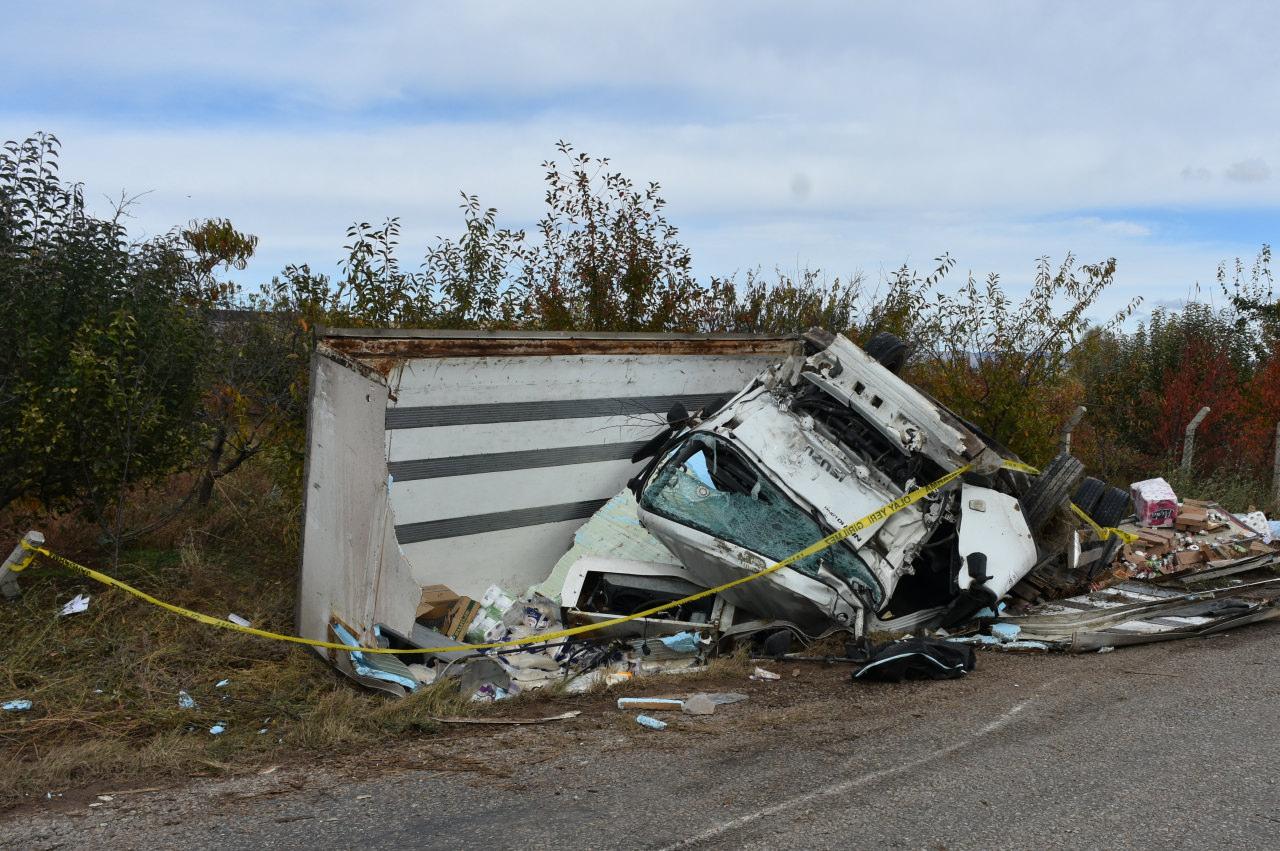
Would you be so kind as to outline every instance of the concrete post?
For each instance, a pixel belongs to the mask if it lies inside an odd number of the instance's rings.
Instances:
[[[1184,473],[1190,473],[1194,454],[1194,443],[1196,430],[1211,410],[1209,406],[1203,406],[1191,420],[1186,427],[1181,468]]]
[[[1059,449],[1058,454],[1061,455],[1070,454],[1071,446],[1071,436],[1073,431],[1087,412],[1086,406],[1078,406],[1065,422],[1060,433]]]
[[[1278,421],[1276,428],[1276,443],[1274,453],[1273,482],[1272,488],[1273,504],[1273,509],[1280,517],[1280,421]]]
[[[36,554],[19,543],[6,560],[0,564],[0,591],[6,599],[15,599],[20,593],[17,581],[17,574],[30,565]],[[42,547],[46,540],[40,532],[33,530],[24,535],[22,542],[32,547]]]

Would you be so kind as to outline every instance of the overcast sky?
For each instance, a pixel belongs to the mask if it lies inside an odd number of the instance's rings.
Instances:
[[[612,162],[633,180],[659,180],[701,276],[759,267],[879,275],[904,263],[925,267],[944,250],[974,273],[999,272],[1015,291],[1024,289],[1037,256],[1119,259],[1119,283],[1106,308],[1142,294],[1149,305],[1182,300],[1226,258],[1254,253],[1280,235],[1280,12],[1270,3],[577,3],[211,3],[29,3],[5,15],[0,134],[9,140],[47,129],[62,138],[64,175],[84,182],[91,198],[148,192],[134,212],[136,231],[155,233],[197,217],[225,216],[262,239],[248,278],[264,280],[291,261],[333,268],[350,222],[400,216],[405,260],[418,258],[433,236],[459,232],[458,190],[477,193],[512,226],[528,226],[540,213],[542,169],[558,138]]]

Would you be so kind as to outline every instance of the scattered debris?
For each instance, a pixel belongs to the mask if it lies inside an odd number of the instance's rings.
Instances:
[[[223,679],[215,683],[215,688],[223,688],[227,687],[230,683],[230,679]]]
[[[1042,642],[1058,649],[1082,652],[1205,635],[1248,624],[1280,618],[1280,599],[1247,600],[1230,595],[1240,591],[1240,587],[1214,592],[1179,593],[1168,589],[1134,583],[1040,606],[1023,615],[1006,619],[1005,623],[1019,626],[1025,638]],[[1253,587],[1270,586],[1280,593],[1280,578],[1255,583]]]
[[[781,676],[778,674],[757,666],[753,671],[749,678],[752,680],[767,681],[773,681],[780,680]]]
[[[226,725],[222,723],[217,723],[209,728],[209,733],[215,736],[223,734],[226,729]]]
[[[179,690],[177,698],[178,708],[186,710],[197,709],[197,703],[186,690]]]
[[[442,723],[457,724],[500,725],[519,725],[538,724],[575,718],[581,714],[581,710],[573,710],[558,715],[538,718],[524,719],[498,718],[462,718],[432,717],[432,720]]]
[[[673,710],[681,710],[685,702],[679,699],[663,698],[627,697],[617,699],[617,707],[621,710],[646,710],[650,711]]]
[[[78,594],[62,606],[58,616],[61,617],[84,612],[89,608],[90,598],[87,594]]]
[[[660,642],[668,649],[675,653],[685,654],[697,652],[700,648],[700,637],[697,633],[685,631],[672,636],[661,638]]]
[[[681,703],[681,709],[683,713],[691,715],[697,715],[701,716],[714,714],[717,704],[708,694],[702,693],[692,695]]]
[[[231,622],[240,626],[248,628],[252,628],[252,622],[237,614],[233,613],[229,613],[226,619]]]
[[[347,653],[351,667],[357,676],[384,683],[388,683],[403,690],[411,691],[417,688],[417,682],[410,673],[406,664],[392,654],[366,654],[359,651],[351,651]],[[334,623],[331,628],[335,640],[344,645],[359,646],[360,642],[356,638],[347,628],[340,624]]]
[[[1002,640],[992,635],[977,634],[968,636],[949,637],[945,639],[952,643],[970,645],[1001,650],[1007,652],[1046,652],[1053,649],[1050,645],[1040,641],[1016,640],[1008,641]]]
[[[636,716],[635,720],[641,725],[654,730],[663,730],[667,728],[667,723],[647,715],[641,714]]]
[[[1006,622],[1002,622],[991,625],[991,635],[998,640],[1002,642],[1010,642],[1016,640],[1022,628],[1015,624]]]
[[[10,699],[0,704],[0,710],[7,711],[27,711],[31,710],[33,706],[33,702],[28,699]]]
[[[419,663],[411,663],[407,666],[415,680],[420,686],[434,683],[438,675],[436,668]]]

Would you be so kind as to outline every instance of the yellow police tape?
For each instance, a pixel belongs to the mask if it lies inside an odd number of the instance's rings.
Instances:
[[[34,556],[38,554],[107,586],[118,588],[144,601],[170,612],[204,624],[270,639],[326,649],[360,652],[370,654],[426,654],[497,649],[544,643],[586,633],[649,616],[720,593],[766,576],[819,552],[881,521],[951,483],[969,471],[973,464],[961,467],[926,485],[915,489],[809,546],[757,572],[639,612],[602,621],[523,638],[487,643],[428,648],[370,648],[271,632],[213,617],[163,601],[120,580],[23,541],[20,545]],[[1023,463],[1005,460],[1004,467],[1034,474],[1036,470]],[[31,564],[29,558],[11,568],[16,572]],[[1107,532],[1082,514],[1104,538]],[[1127,534],[1116,530],[1109,530],[1123,536]]]
[[[1118,537],[1125,543],[1132,543],[1139,540],[1138,536],[1115,527],[1104,527],[1100,525],[1076,504],[1072,502],[1070,506],[1074,513],[1088,524],[1103,541],[1114,535]],[[1005,468],[1033,475],[1039,475],[1040,471],[1034,467],[1018,461],[1004,459],[1002,463]]]
[[[1139,536],[1115,527],[1104,527],[1100,525],[1083,510],[1073,502],[1071,508],[1075,514],[1089,525],[1103,541],[1114,535],[1120,538],[1122,542],[1128,544],[1140,540]]]
[[[1032,475],[1039,475],[1039,470],[1032,466],[1019,461],[1008,459],[1002,459],[1002,465],[1004,468]]]

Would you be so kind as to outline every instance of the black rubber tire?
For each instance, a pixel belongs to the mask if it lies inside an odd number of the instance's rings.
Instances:
[[[1072,498],[1072,502],[1082,510],[1091,515],[1094,508],[1107,489],[1107,484],[1101,480],[1091,477],[1087,477],[1080,484]]]
[[[905,363],[909,354],[909,348],[906,343],[894,334],[887,332],[879,332],[870,339],[864,348],[865,352],[895,375],[899,374]]]
[[[1130,504],[1130,495],[1126,490],[1115,487],[1109,487],[1101,496],[1092,510],[1086,512],[1101,526],[1108,527],[1113,526],[1131,513]]]
[[[1071,455],[1062,454],[1056,457],[1044,468],[1022,500],[1022,507],[1028,527],[1034,534],[1040,532],[1073,492],[1084,471],[1083,463]]]

